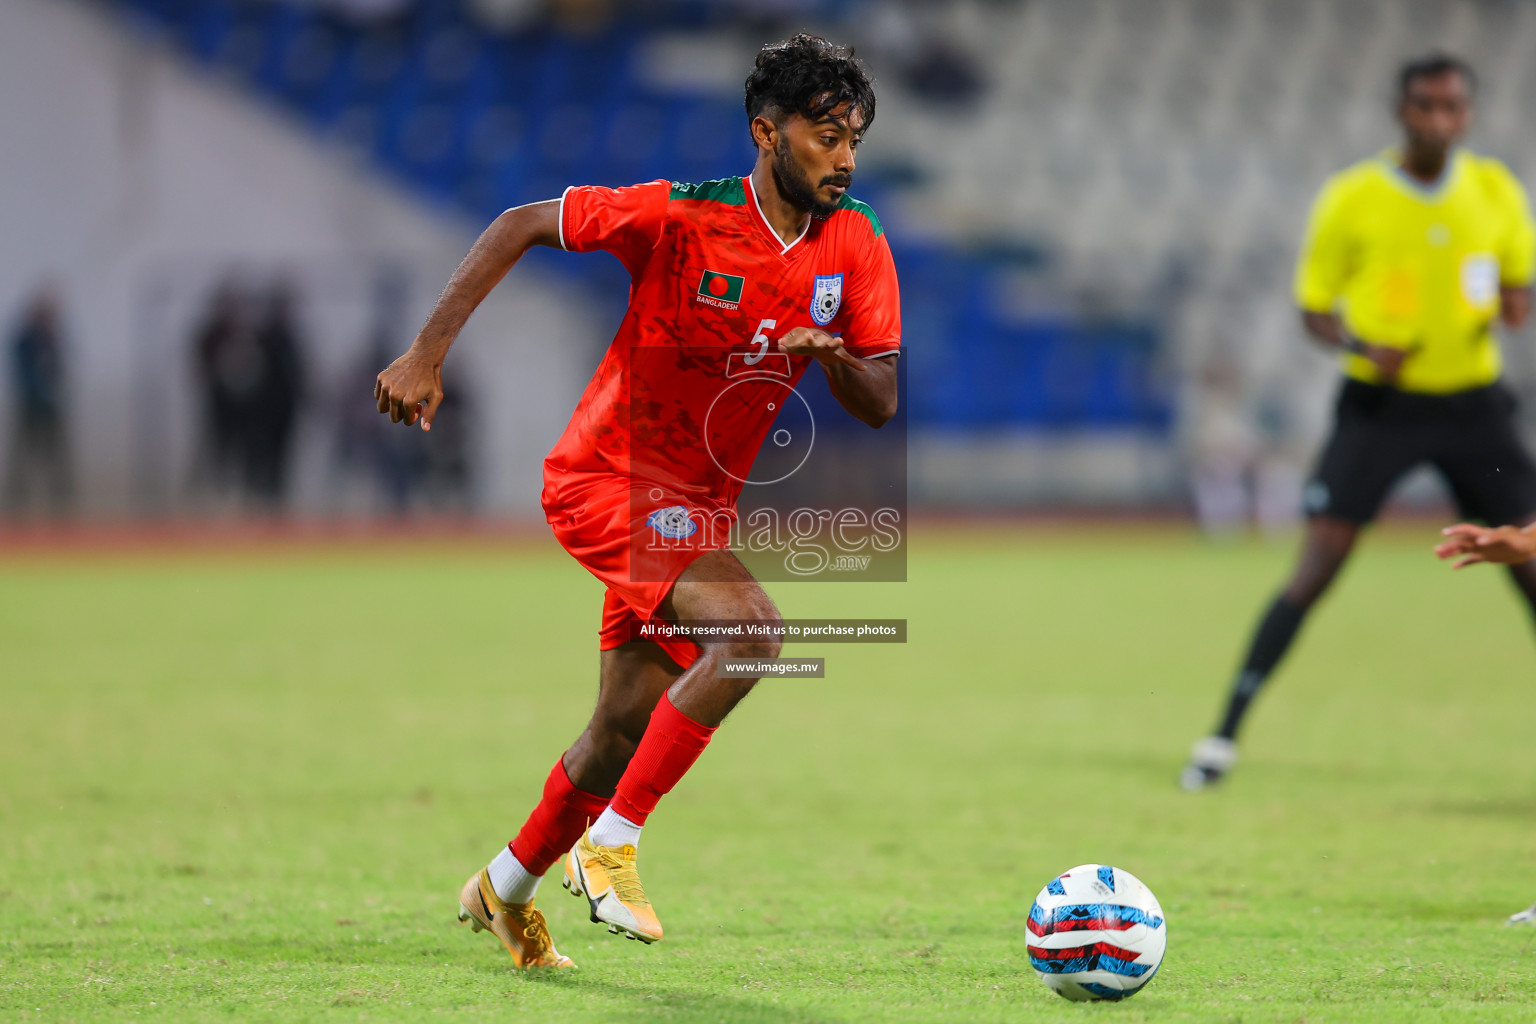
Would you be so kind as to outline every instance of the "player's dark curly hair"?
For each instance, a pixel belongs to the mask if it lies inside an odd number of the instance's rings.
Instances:
[[[853,49],[833,44],[822,37],[801,33],[784,41],[763,46],[756,57],[755,66],[745,83],[745,109],[749,120],[763,114],[775,121],[797,113],[814,122],[844,103],[850,103],[861,111],[864,129],[874,120],[876,100],[873,84],[863,63],[855,58]]]
[[[1455,73],[1461,76],[1466,83],[1470,93],[1475,94],[1478,86],[1477,75],[1466,61],[1447,53],[1437,51],[1407,61],[1401,67],[1398,74],[1398,94],[1400,98],[1406,97],[1411,83],[1418,78],[1433,78],[1449,73]]]

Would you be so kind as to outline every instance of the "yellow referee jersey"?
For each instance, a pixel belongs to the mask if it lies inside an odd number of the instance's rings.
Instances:
[[[1491,327],[1498,314],[1500,286],[1529,286],[1536,269],[1536,234],[1524,188],[1504,164],[1494,159],[1456,149],[1439,183],[1428,187],[1402,172],[1396,151],[1388,151],[1342,171],[1327,182],[1314,203],[1296,274],[1295,299],[1305,311],[1341,313],[1348,331],[1365,342],[1411,349],[1397,385],[1408,392],[1449,393],[1493,383],[1503,363]],[[1345,355],[1344,372],[1366,382],[1378,381],[1374,365],[1362,357]]]

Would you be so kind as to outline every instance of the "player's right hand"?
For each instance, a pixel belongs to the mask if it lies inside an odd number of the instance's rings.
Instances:
[[[414,426],[419,419],[422,430],[429,431],[443,397],[440,366],[409,351],[397,359],[376,378],[374,393],[378,411],[389,415],[392,422]]]
[[[1449,538],[1436,547],[1435,554],[1443,560],[1459,558],[1453,568],[1459,569],[1480,563],[1515,564],[1536,558],[1536,532],[1511,526],[1493,528],[1467,524],[1460,524],[1443,529],[1442,534]]]
[[[1413,349],[1407,349],[1361,342],[1359,354],[1374,364],[1383,384],[1395,385],[1400,375],[1403,364],[1412,353]]]

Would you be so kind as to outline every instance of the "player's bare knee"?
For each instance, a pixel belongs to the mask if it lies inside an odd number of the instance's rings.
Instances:
[[[715,658],[717,666],[726,659],[741,662],[761,662],[776,659],[782,650],[782,620],[769,601],[765,610],[760,608],[757,616],[744,620],[763,630],[748,637],[736,638],[711,645],[708,650]],[[756,686],[757,678],[741,678],[719,675],[714,684],[717,692],[723,693],[732,707]]]
[[[708,646],[708,650],[719,660],[749,660],[758,661],[775,659],[780,655],[782,648],[782,640],[775,632],[759,636],[730,640]]]
[[[755,688],[758,678],[739,678],[724,676],[718,676],[714,683],[715,692],[724,697],[727,706],[733,707],[748,695]],[[733,657],[744,657],[740,655],[729,655]]]
[[[775,659],[780,656],[782,649],[782,640],[777,635],[763,640],[755,645],[755,652],[753,656],[762,659]]]
[[[754,583],[731,597],[732,601],[722,608],[720,617],[730,619],[744,627],[744,632],[709,645],[709,649],[719,657],[735,659],[773,659],[779,656],[782,646],[783,620],[771,598]]]
[[[764,595],[760,606],[754,609],[754,615],[749,621],[761,630],[748,637],[726,644],[731,651],[729,657],[763,660],[778,658],[782,649],[783,621],[776,608]]]

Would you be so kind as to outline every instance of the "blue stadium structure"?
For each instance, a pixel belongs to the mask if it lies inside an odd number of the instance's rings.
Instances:
[[[627,184],[661,177],[697,181],[739,173],[752,162],[739,100],[658,85],[636,71],[636,58],[649,35],[709,28],[740,13],[728,5],[659,2],[642,5],[644,16],[622,15],[595,32],[576,34],[538,23],[509,34],[486,29],[459,0],[416,0],[392,18],[350,19],[331,7],[280,0],[115,0],[136,23],[171,40],[197,62],[249,86],[325,136],[356,149],[420,194],[483,222],[511,205],[553,197],[571,183]],[[910,422],[943,429],[1136,430],[1165,436],[1171,424],[1169,388],[1159,379],[1160,334],[1150,322],[1096,322],[1072,315],[1019,316],[1005,283],[1023,260],[1045,258],[1024,246],[967,250],[955,244],[904,241],[899,221],[889,235],[903,285],[905,333],[914,340],[913,367],[923,385],[910,391]],[[599,303],[624,294],[623,269],[615,262],[551,257],[543,265],[592,282]],[[911,181],[860,169],[856,191],[891,223],[884,200]],[[802,4],[824,19],[835,19],[849,3]]]

